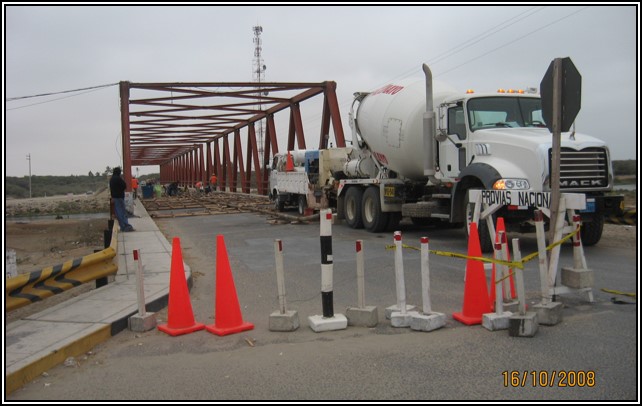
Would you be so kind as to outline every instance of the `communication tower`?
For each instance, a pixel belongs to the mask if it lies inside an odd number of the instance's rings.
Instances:
[[[254,45],[253,74],[253,82],[259,83],[258,90],[258,104],[257,109],[262,110],[261,96],[268,95],[266,91],[264,95],[261,90],[260,83],[264,82],[266,66],[264,63],[262,56],[262,45],[261,34],[263,30],[262,26],[257,25],[253,27],[254,37],[253,41]],[[263,166],[263,155],[264,151],[263,134],[263,119],[258,122],[257,134],[258,132],[258,147],[259,161],[262,168]]]

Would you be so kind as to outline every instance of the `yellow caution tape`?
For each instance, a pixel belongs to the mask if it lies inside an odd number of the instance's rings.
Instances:
[[[636,297],[636,293],[623,292],[609,289],[604,288],[600,289],[605,292],[614,294],[623,295],[631,297]]]
[[[510,268],[515,268],[524,269],[524,264],[538,257],[539,253],[537,252],[528,255],[520,261],[508,261],[491,258],[471,256],[457,253],[433,250],[429,250],[430,253],[437,255],[451,257],[474,260],[502,265],[504,265]],[[572,238],[575,234],[579,232],[579,228],[578,228],[561,239],[553,243],[546,247],[546,251],[548,251]],[[418,248],[404,244],[402,244],[402,248],[405,248],[420,251],[420,248]],[[395,249],[396,245],[387,245],[385,250]],[[505,279],[511,275],[509,275],[501,279]]]

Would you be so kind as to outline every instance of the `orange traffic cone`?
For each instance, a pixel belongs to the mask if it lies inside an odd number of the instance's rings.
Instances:
[[[496,270],[494,262],[492,265],[491,286],[490,293],[490,301],[492,310],[495,310],[495,305],[496,291],[501,289],[495,285],[495,275]],[[504,221],[503,217],[497,217],[495,244],[500,243],[499,238],[499,232],[501,231],[506,232],[505,227]],[[511,274],[509,278],[510,284],[511,298],[515,300],[516,296],[513,274]],[[510,250],[507,250],[507,258],[505,258],[506,261],[510,261]]]
[[[467,325],[481,324],[482,315],[491,311],[484,267],[482,261],[468,259],[466,266],[466,273],[464,295],[463,311],[458,313],[453,313],[453,318]],[[478,257],[482,256],[478,233],[476,223],[472,222],[470,226],[468,250],[468,256]]]
[[[157,326],[159,330],[173,336],[189,333],[203,329],[206,326],[202,323],[196,323],[193,314],[184,268],[179,238],[174,237],[172,251],[168,308],[168,323]]]
[[[215,323],[212,325],[205,326],[206,330],[214,334],[221,336],[240,332],[253,329],[254,325],[251,323],[243,322],[239,304],[227,254],[224,239],[222,235],[217,235],[216,283],[215,318]]]
[[[293,159],[289,151],[287,152],[286,171],[292,171],[294,170],[294,166]]]

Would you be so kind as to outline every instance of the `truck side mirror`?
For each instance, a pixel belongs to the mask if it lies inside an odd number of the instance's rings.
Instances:
[[[447,140],[448,138],[445,130],[443,129],[438,129],[435,135],[435,139],[439,142],[443,142]]]

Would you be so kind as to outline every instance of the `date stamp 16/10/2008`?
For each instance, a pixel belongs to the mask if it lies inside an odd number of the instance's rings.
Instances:
[[[549,371],[502,371],[503,385],[505,387],[593,387],[596,385],[596,375],[594,371],[557,370]]]

